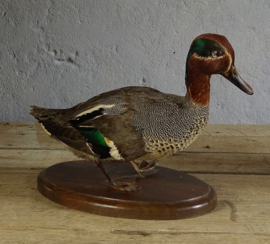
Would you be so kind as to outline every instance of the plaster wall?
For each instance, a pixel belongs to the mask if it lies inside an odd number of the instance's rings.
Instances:
[[[185,75],[185,62],[190,43],[198,35],[209,32],[225,35],[234,47],[236,55],[236,67],[243,78],[253,87],[255,94],[249,97],[218,74],[211,77],[210,123],[231,124],[269,124],[270,118],[270,8],[270,0],[205,0],[201,1],[189,0],[143,0],[88,0],[60,0],[56,1],[42,0],[6,0],[0,2],[0,102],[1,106],[0,121],[35,121],[28,114],[30,104],[50,108],[67,108],[100,93],[125,86],[149,86],[168,93],[185,95],[186,91],[184,79]]]

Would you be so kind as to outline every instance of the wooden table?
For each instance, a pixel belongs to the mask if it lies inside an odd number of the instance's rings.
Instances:
[[[214,187],[218,196],[218,203],[216,209],[209,214],[199,217],[190,219],[167,221],[133,220],[99,216],[66,208],[48,200],[39,193],[36,186],[36,179],[38,175],[44,168],[57,163],[77,159],[59,143],[49,138],[37,123],[10,123],[2,122],[0,128],[0,243],[40,243],[44,244],[79,243],[179,243],[185,244],[200,243],[222,243],[226,244],[230,243],[270,243],[270,125],[208,125],[204,133],[193,144],[180,154],[162,160],[159,165],[189,172],[198,178],[208,183]]]

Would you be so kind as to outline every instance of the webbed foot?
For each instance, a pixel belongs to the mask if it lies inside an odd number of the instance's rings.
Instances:
[[[102,162],[100,160],[96,160],[97,165],[106,177],[107,178],[109,182],[111,187],[116,190],[129,192],[133,191],[137,191],[142,189],[139,185],[135,183],[131,183],[118,181],[114,181],[108,174],[104,168]],[[138,166],[134,163],[136,166],[136,167]]]
[[[143,172],[146,172],[151,170],[155,168],[157,166],[158,160],[154,160],[154,161],[149,163],[144,160],[143,162],[138,165],[133,161],[129,161],[137,173],[141,176],[142,171]]]
[[[118,181],[114,181],[110,186],[116,190],[123,191],[131,192],[132,191],[137,191],[142,189],[138,184],[134,183],[124,182]]]
[[[148,163],[147,161],[143,160],[141,164],[139,164],[139,168],[140,172],[142,172],[149,171],[153,169],[157,166],[158,160],[154,160],[154,161]]]

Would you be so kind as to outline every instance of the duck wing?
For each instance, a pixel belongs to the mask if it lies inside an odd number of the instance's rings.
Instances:
[[[107,158],[111,157],[117,160],[133,160],[145,154],[144,148],[145,144],[141,133],[136,130],[133,119],[136,111],[128,102],[129,98],[130,88],[127,93],[121,89],[119,89],[112,92],[104,93],[74,107],[69,109],[46,109],[33,106],[30,114],[38,120],[49,135],[54,138],[62,142],[77,151],[92,155],[101,158]]]

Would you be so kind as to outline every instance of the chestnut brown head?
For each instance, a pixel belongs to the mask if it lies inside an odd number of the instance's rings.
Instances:
[[[191,45],[187,58],[186,70],[187,76],[190,68],[202,74],[210,76],[213,74],[220,74],[230,81],[239,88],[248,94],[252,95],[253,91],[251,87],[241,78],[236,69],[234,65],[234,61],[235,57],[234,51],[231,45],[228,40],[224,36],[215,34],[204,34],[195,38]]]

